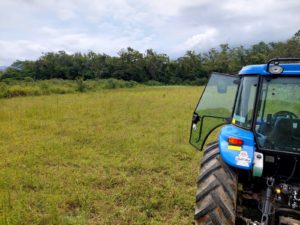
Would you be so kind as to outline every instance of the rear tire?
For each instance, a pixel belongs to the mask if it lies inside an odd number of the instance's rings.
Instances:
[[[196,200],[195,215],[194,217],[196,225],[204,224],[221,225],[231,225],[235,224],[236,214],[237,188],[237,176],[235,171],[231,167],[224,163],[220,155],[218,144],[219,143],[213,142],[206,147],[200,165],[200,174],[197,180],[197,187]]]

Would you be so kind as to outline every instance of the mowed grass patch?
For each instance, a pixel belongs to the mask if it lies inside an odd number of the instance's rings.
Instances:
[[[1,150],[0,169],[0,224],[192,224],[194,208],[195,183],[200,155],[188,143],[191,117],[202,87],[153,87],[142,88],[111,90],[87,93],[0,99],[0,146]]]

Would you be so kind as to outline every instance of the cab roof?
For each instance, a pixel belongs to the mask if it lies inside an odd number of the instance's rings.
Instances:
[[[269,64],[261,64],[257,65],[251,65],[245,66],[240,70],[239,75],[271,75],[271,73],[267,71],[267,65]],[[283,72],[278,76],[283,75],[288,75],[299,76],[300,78],[300,64],[298,63],[292,63],[290,64],[278,64],[283,68]],[[269,66],[272,67],[272,65]]]

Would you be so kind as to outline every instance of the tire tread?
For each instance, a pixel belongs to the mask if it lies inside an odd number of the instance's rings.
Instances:
[[[194,217],[196,225],[204,224],[223,225],[231,225],[235,224],[235,214],[237,194],[237,175],[233,168],[224,163],[221,157],[217,142],[208,144],[204,152],[203,158],[200,164],[200,174],[197,179],[197,185],[198,189],[195,200],[196,202],[195,215]]]

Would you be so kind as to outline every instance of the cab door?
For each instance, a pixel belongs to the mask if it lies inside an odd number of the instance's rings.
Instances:
[[[190,143],[195,147],[201,151],[207,138],[211,132],[217,128],[227,123],[230,123],[236,95],[239,83],[240,78],[237,76],[225,74],[213,73],[210,78],[194,111],[191,128],[190,137]]]

